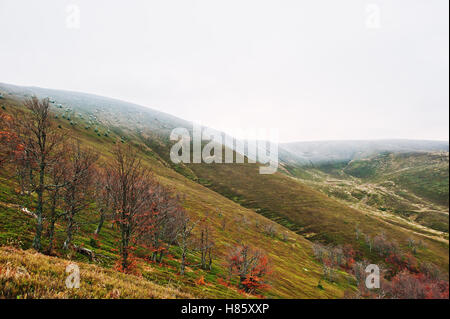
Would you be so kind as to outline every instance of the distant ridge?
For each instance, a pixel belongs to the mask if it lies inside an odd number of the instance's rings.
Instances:
[[[192,123],[172,115],[147,107],[132,103],[97,95],[72,91],[50,89],[31,86],[24,87],[0,82],[0,92],[3,96],[24,97],[35,95],[40,98],[50,97],[55,100],[57,104],[61,104],[66,108],[98,116],[100,121],[107,125],[118,126],[125,126],[129,128],[150,130],[154,134],[167,139],[172,129],[177,127],[192,128]],[[449,141],[437,141],[397,139],[386,139],[384,140],[357,140],[301,142],[283,143],[279,144],[279,159],[281,164],[300,165],[308,165],[322,163],[348,161],[372,156],[384,152],[421,152],[449,151]],[[248,156],[254,158],[255,153]]]
[[[292,164],[314,164],[330,162],[347,161],[369,157],[379,153],[388,152],[402,153],[405,152],[449,152],[449,141],[443,141],[415,140],[401,139],[387,139],[383,140],[362,140],[302,142],[284,143],[279,146],[286,152],[282,154],[282,160]]]

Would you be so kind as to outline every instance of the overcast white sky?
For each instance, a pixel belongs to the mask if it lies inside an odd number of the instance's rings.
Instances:
[[[88,92],[134,102],[219,129],[242,127],[279,128],[281,141],[399,138],[448,140],[449,131],[449,21],[447,0],[328,0],[279,0],[165,1],[59,0],[0,0],[0,82]],[[71,4],[77,5],[80,11],[79,29],[73,16],[77,14]]]

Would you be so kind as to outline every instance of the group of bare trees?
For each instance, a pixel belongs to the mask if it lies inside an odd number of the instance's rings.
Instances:
[[[130,249],[139,245],[151,249],[150,259],[155,262],[161,262],[164,255],[174,243],[181,248],[180,274],[184,274],[187,255],[193,249],[192,239],[194,227],[198,224],[192,222],[183,208],[180,204],[180,198],[169,189],[161,185],[156,179],[149,168],[143,164],[136,151],[129,147],[125,148],[118,144],[113,152],[113,160],[105,167],[103,200],[106,204],[103,208],[102,217],[108,210],[113,217],[113,223],[118,226],[120,233],[121,270],[126,270],[129,266]]]
[[[8,116],[8,121],[2,124],[2,131],[7,133],[9,137],[8,150],[8,161],[14,168],[20,189],[20,195],[28,197],[29,201],[33,206],[33,214],[36,219],[36,227],[33,246],[37,251],[42,251],[42,240],[44,228],[44,220],[47,220],[47,232],[49,240],[48,252],[52,252],[55,229],[55,224],[60,217],[64,216],[67,222],[65,249],[71,243],[74,231],[76,215],[87,207],[90,190],[90,182],[93,176],[94,165],[98,157],[96,153],[90,149],[82,148],[79,142],[70,138],[59,129],[52,120],[48,99],[40,100],[34,97],[25,101],[25,110],[16,112],[13,116]]]
[[[141,159],[137,150],[133,147],[116,143],[111,153],[99,164],[99,154],[92,148],[84,147],[79,140],[72,138],[53,122],[48,99],[40,100],[34,97],[25,101],[25,111],[18,110],[12,117],[1,116],[0,143],[12,151],[2,153],[2,164],[8,159],[15,172],[22,196],[28,197],[31,208],[36,220],[36,227],[33,247],[38,251],[42,251],[42,238],[47,234],[49,243],[46,252],[50,254],[55,247],[55,227],[59,220],[64,220],[65,238],[61,248],[66,250],[71,247],[77,228],[77,220],[82,212],[90,214],[97,218],[96,236],[100,233],[105,221],[110,222],[119,232],[120,269],[126,271],[130,266],[130,256],[135,247],[139,246],[150,249],[150,259],[155,262],[161,262],[171,245],[178,245],[181,251],[180,273],[184,274],[189,252],[201,251],[201,268],[211,269],[212,261],[213,236],[207,218],[199,221],[192,221],[180,204],[181,200],[173,191],[159,183],[148,166]],[[195,240],[194,229],[199,224],[199,239]]]

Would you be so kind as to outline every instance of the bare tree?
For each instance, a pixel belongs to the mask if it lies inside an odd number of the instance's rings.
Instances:
[[[265,225],[264,224],[263,230],[265,234],[271,237],[275,237],[276,235],[276,230],[274,225],[270,223]]]
[[[46,175],[49,167],[57,160],[54,155],[57,148],[64,139],[64,135],[57,128],[51,120],[49,103],[48,99],[39,100],[37,97],[25,100],[26,112],[17,115],[16,125],[14,127],[18,141],[23,148],[23,154],[27,154],[23,159],[28,170],[29,179],[27,181],[29,188],[37,193],[36,216],[36,231],[33,243],[33,247],[40,252],[41,248],[41,239],[43,228],[43,217],[44,195],[47,186]],[[36,170],[36,182],[33,176]]]
[[[59,160],[55,163],[51,167],[49,171],[49,180],[53,185],[54,187],[48,186],[49,201],[50,209],[50,213],[48,217],[48,227],[47,232],[49,239],[49,245],[47,249],[47,253],[50,254],[52,253],[54,243],[55,223],[63,214],[57,212],[58,207],[60,207],[61,202],[63,195],[62,188],[66,180],[67,166],[68,165],[67,158],[67,148],[64,147],[60,153]]]
[[[412,238],[408,238],[408,245],[411,249],[414,255],[415,254],[417,253],[417,246],[415,240]]]
[[[96,236],[100,234],[102,228],[106,220],[112,218],[112,214],[110,212],[111,190],[107,182],[108,181],[105,170],[96,170],[94,180],[95,181],[94,186],[95,198],[98,210],[99,216],[99,220],[96,229],[94,233]]]
[[[196,226],[198,222],[192,222],[189,217],[185,215],[182,221],[182,225],[177,237],[177,242],[181,250],[180,274],[184,276],[186,264],[186,259],[189,252],[193,243],[192,234],[193,236],[193,230]]]
[[[373,241],[371,237],[370,236],[370,235],[365,234],[365,241],[369,248],[369,251],[372,252],[373,245]]]
[[[121,267],[123,271],[127,271],[129,264],[130,246],[145,232],[151,231],[152,223],[152,198],[151,189],[155,187],[155,182],[150,170],[142,165],[140,160],[136,151],[129,146],[125,148],[118,143],[113,152],[113,162],[106,167],[107,184],[111,198],[111,206],[112,210],[115,214],[115,218],[114,222],[118,225],[121,233],[120,249],[121,259]]]
[[[200,235],[198,244],[198,248],[201,254],[201,269],[207,269],[211,270],[212,266],[212,251],[214,246],[214,242],[212,230],[208,215],[200,221]]]
[[[152,229],[141,236],[145,244],[149,245],[152,252],[151,259],[156,262],[161,262],[165,253],[169,250],[171,245],[176,242],[176,238],[183,222],[183,210],[179,203],[180,201],[179,196],[174,196],[172,191],[168,188],[163,186],[157,183],[151,191],[152,213]]]
[[[247,245],[243,245],[234,248],[229,254],[227,258],[228,266],[230,273],[230,277],[235,273],[239,278],[239,288],[243,289],[248,292],[253,292],[257,289],[260,289],[264,287],[263,278],[271,271],[268,262],[268,257],[260,250],[254,249]]]
[[[380,256],[388,256],[393,253],[397,253],[399,250],[397,243],[393,241],[389,241],[384,233],[382,233],[376,236],[375,236],[372,243],[372,247],[374,251],[378,252]]]
[[[360,231],[359,226],[356,226],[355,228],[355,232],[356,240],[359,240],[361,233],[361,229]]]
[[[65,213],[67,222],[66,239],[62,248],[67,249],[73,238],[75,223],[75,216],[87,207],[91,198],[90,196],[92,178],[94,174],[94,164],[98,158],[98,156],[92,149],[82,149],[78,140],[70,146],[71,150],[69,155],[68,164],[66,168],[66,181],[64,189]]]
[[[226,230],[227,220],[224,215],[221,220],[221,227],[222,231],[225,231]]]

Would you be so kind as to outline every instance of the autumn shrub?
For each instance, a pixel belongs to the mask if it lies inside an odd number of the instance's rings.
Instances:
[[[373,240],[373,247],[374,251],[378,253],[381,256],[388,256],[393,254],[397,254],[399,252],[399,248],[396,242],[392,241],[389,241],[384,234],[381,234],[376,236]]]
[[[243,245],[234,248],[227,257],[227,267],[230,273],[230,277],[236,275],[239,280],[239,289],[241,289],[248,293],[255,293],[261,290],[267,289],[268,285],[265,277],[270,274],[271,270],[268,257],[260,250],[251,247],[247,245]]]
[[[434,280],[422,273],[412,273],[404,270],[399,273],[389,281],[384,281],[382,289],[387,298],[402,299],[449,299],[449,283],[442,280]]]

